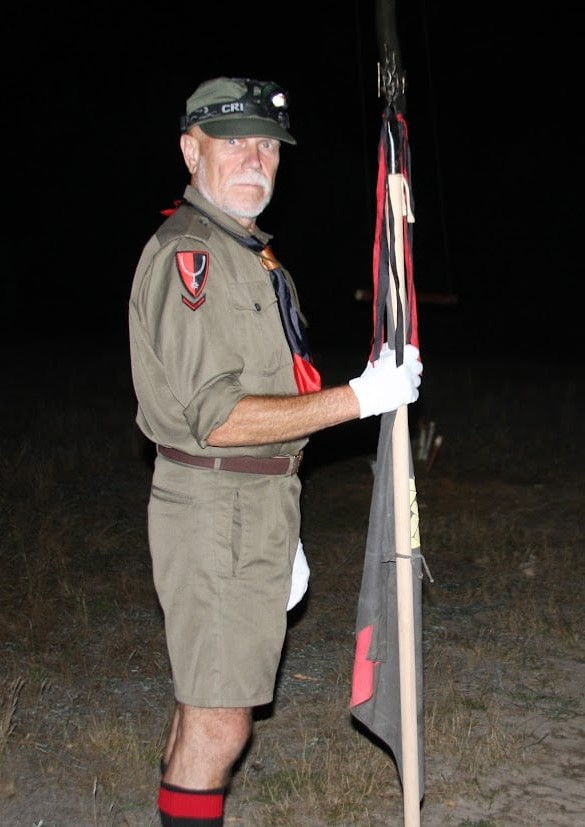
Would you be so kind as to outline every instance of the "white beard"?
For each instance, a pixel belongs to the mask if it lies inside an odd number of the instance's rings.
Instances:
[[[227,214],[235,218],[242,218],[255,219],[268,205],[272,196],[272,188],[268,179],[261,173],[253,170],[232,176],[226,180],[224,196],[214,194],[208,186],[204,159],[201,157],[197,174],[197,187],[205,198]],[[252,184],[262,187],[264,193],[260,200],[252,204],[246,199],[233,194],[232,189],[236,184]]]

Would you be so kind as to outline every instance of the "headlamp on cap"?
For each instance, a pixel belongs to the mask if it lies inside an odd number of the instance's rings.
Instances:
[[[291,143],[297,143],[288,132],[290,123],[288,111],[288,96],[286,91],[275,83],[245,78],[241,79],[233,78],[208,82],[203,86],[221,85],[222,92],[229,88],[229,94],[220,94],[220,98],[209,89],[209,94],[201,89],[195,92],[188,102],[187,113],[180,118],[180,127],[182,132],[186,132],[190,127],[197,125],[214,137],[226,135],[251,134],[248,130],[254,128],[252,122],[259,130],[257,134],[266,134]],[[246,133],[242,132],[244,120],[247,122]],[[235,95],[241,91],[240,96]],[[189,108],[195,104],[194,109]]]

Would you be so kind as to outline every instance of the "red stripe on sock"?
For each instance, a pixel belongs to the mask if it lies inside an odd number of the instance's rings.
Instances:
[[[221,818],[223,814],[224,795],[222,791],[207,792],[183,790],[171,787],[163,783],[160,787],[158,801],[159,809],[172,817],[179,818]]]

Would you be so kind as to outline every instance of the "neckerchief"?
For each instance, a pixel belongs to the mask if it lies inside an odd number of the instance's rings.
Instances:
[[[321,387],[321,377],[314,365],[310,350],[305,326],[293,298],[290,286],[283,270],[270,247],[254,236],[241,236],[223,226],[202,209],[188,201],[184,200],[183,203],[198,211],[235,240],[258,255],[262,265],[269,273],[276,296],[281,320],[293,359],[293,374],[300,394],[318,391]]]

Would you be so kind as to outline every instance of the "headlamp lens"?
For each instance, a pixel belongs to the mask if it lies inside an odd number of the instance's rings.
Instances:
[[[281,91],[272,94],[271,101],[272,105],[276,108],[287,108],[288,102],[285,93]]]
[[[253,81],[249,86],[249,93],[254,97],[256,102],[262,107],[268,116],[273,118],[286,129],[289,129],[288,104],[288,99],[287,94],[281,87],[273,83],[255,85]]]
[[[283,109],[288,109],[288,100],[286,92],[278,85],[272,82],[266,83],[254,80],[247,80],[248,91],[245,98],[269,110],[272,108]]]

